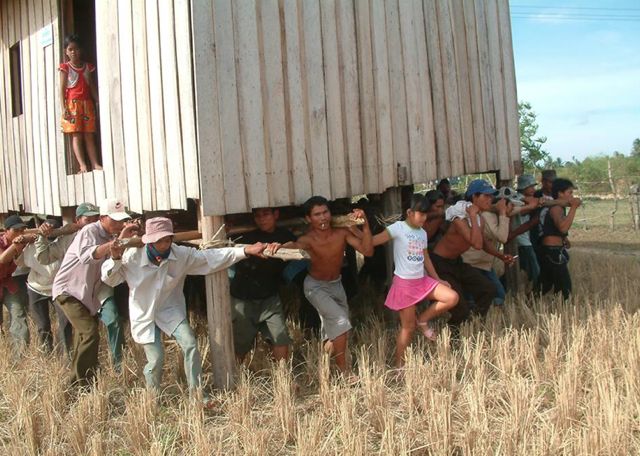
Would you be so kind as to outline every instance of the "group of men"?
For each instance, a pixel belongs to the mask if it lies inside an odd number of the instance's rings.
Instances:
[[[39,234],[24,234],[27,227],[19,215],[9,216],[5,221],[5,232],[0,238],[0,298],[9,310],[10,320],[10,331],[16,350],[21,351],[29,341],[29,334],[27,322],[27,308],[37,328],[39,342],[45,350],[52,351],[53,345],[49,307],[54,298],[54,280],[58,274],[65,255],[72,245],[80,229],[98,221],[101,212],[95,205],[84,203],[77,206],[75,222],[70,230],[53,240],[50,236],[57,224],[57,220],[51,219],[41,225]],[[103,284],[95,291],[96,297],[100,302],[100,318],[106,326],[112,358],[115,366],[120,366],[124,336],[123,328],[113,296],[113,290]],[[61,307],[55,306],[58,323],[58,348],[70,355],[72,346],[72,327]],[[79,279],[74,275],[73,280]]]
[[[316,195],[303,204],[308,229],[299,239],[278,224],[278,208],[256,208],[252,214],[257,229],[244,235],[241,241],[246,246],[201,250],[175,244],[172,220],[161,217],[147,219],[140,247],[127,248],[131,237],[142,232],[140,225],[132,222],[122,202],[107,198],[99,208],[87,203],[77,206],[75,232],[54,237],[54,221],[43,223],[36,234],[26,234],[23,220],[16,215],[6,218],[4,235],[0,236],[0,300],[7,306],[11,318],[10,333],[18,349],[29,343],[26,304],[38,330],[40,345],[49,352],[54,347],[48,308],[53,303],[58,319],[58,346],[72,355],[70,383],[87,386],[97,371],[99,341],[98,320],[105,324],[114,367],[118,369],[122,358],[123,326],[113,295],[113,287],[126,282],[129,289],[129,315],[133,340],[142,346],[148,361],[143,371],[148,387],[160,390],[164,353],[161,333],[174,338],[184,353],[184,366],[189,386],[192,390],[201,384],[201,360],[196,338],[189,324],[183,288],[186,275],[207,275],[234,265],[230,281],[235,351],[240,362],[253,347],[258,333],[270,344],[274,360],[288,358],[290,341],[278,288],[286,263],[272,257],[280,248],[305,249],[310,259],[303,293],[317,311],[321,322],[321,336],[339,371],[350,376],[346,353],[351,326],[347,298],[340,278],[347,245],[367,256],[373,255],[372,234],[363,209],[353,210],[353,217],[364,222],[359,228],[333,228],[329,201]],[[580,201],[572,196],[573,184],[545,173],[541,196],[534,195],[535,179],[531,176],[519,176],[517,193],[510,189],[497,190],[484,180],[472,181],[462,200],[454,203],[439,191],[427,192],[431,210],[424,227],[428,234],[430,255],[437,274],[457,291],[461,299],[451,311],[449,323],[455,327],[475,313],[485,315],[492,303],[503,304],[504,291],[493,267],[493,257],[510,266],[516,258],[502,253],[497,245],[517,236],[522,267],[543,293],[553,288],[567,296],[571,286],[566,265],[566,236]],[[30,268],[27,276],[16,275],[19,266]],[[539,233],[539,244],[528,236],[533,232]],[[544,205],[551,198],[562,203]]]
[[[458,304],[451,312],[449,323],[455,325],[464,321],[473,313],[485,315],[492,304],[500,306],[504,304],[506,293],[503,281],[499,277],[498,271],[513,265],[519,256],[521,269],[526,273],[531,283],[530,290],[536,294],[544,294],[550,291],[562,293],[564,300],[571,294],[571,281],[568,269],[568,232],[581,201],[573,196],[573,184],[565,179],[557,178],[555,170],[545,170],[542,174],[542,187],[536,191],[536,181],[533,175],[520,175],[517,181],[517,190],[507,187],[496,189],[484,180],[475,180],[470,183],[462,200],[456,200],[438,190],[429,192],[425,196],[431,201],[431,211],[424,226],[428,234],[430,255],[435,268],[441,278],[449,282],[461,297]],[[518,244],[518,256],[513,256],[503,253],[499,247],[514,239]]]

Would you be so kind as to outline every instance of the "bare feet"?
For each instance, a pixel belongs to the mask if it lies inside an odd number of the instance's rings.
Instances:
[[[80,165],[79,173],[84,173],[88,172],[86,165]]]
[[[92,165],[93,170],[103,170],[103,167],[101,165],[97,164],[96,165]]]

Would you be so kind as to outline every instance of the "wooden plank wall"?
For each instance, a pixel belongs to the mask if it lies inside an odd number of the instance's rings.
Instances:
[[[182,0],[96,1],[97,44],[103,171],[67,177],[63,136],[59,133],[58,64],[61,58],[57,0],[0,0],[0,30],[2,70],[0,77],[0,136],[1,154],[0,211],[22,210],[60,215],[61,208],[114,195],[124,199],[134,211],[186,208],[186,199],[202,197],[205,215],[243,212],[257,206],[299,204],[315,193],[334,199],[364,193],[380,193],[389,187],[466,173],[500,170],[502,177],[513,176],[513,161],[520,158],[515,84],[508,0],[215,0],[208,2]],[[19,42],[22,53],[24,114],[12,118],[8,47]],[[55,44],[41,48],[38,30],[52,23]],[[406,179],[398,180],[400,166]]]
[[[191,13],[189,0],[142,0],[138,1],[96,0],[97,58],[100,104],[101,145],[104,170],[78,175],[66,175],[64,139],[59,129],[60,107],[58,94],[59,80],[58,65],[61,61],[61,34],[58,16],[58,0],[0,0],[0,168],[0,212],[19,210],[32,213],[61,215],[62,207],[74,206],[84,201],[98,203],[107,196],[122,197],[133,211],[187,209],[187,198],[200,198],[193,86],[193,71],[191,41]],[[16,43],[20,45],[22,60],[22,80],[23,114],[14,118],[12,114],[9,55],[9,48]],[[53,45],[41,47],[39,37],[40,29],[49,25],[53,27]]]
[[[22,209],[26,212],[60,215],[62,206],[66,205],[66,184],[59,181],[64,174],[64,164],[57,153],[58,145],[56,115],[59,111],[57,91],[57,61],[59,50],[52,46],[41,47],[38,32],[46,25],[53,24],[54,42],[58,42],[57,25],[57,0],[2,0],[0,4],[0,52],[2,62],[0,80],[0,150],[2,167],[0,189],[0,212]],[[13,118],[11,103],[12,86],[9,61],[10,55],[9,47],[19,45],[21,55],[22,93],[23,114]]]
[[[244,212],[254,207],[299,204],[315,193],[332,199],[366,193],[380,193],[393,186],[470,173],[500,170],[501,176],[513,177],[515,160],[520,159],[515,78],[510,29],[508,0],[215,0],[211,2],[192,2],[197,119],[204,215]]]

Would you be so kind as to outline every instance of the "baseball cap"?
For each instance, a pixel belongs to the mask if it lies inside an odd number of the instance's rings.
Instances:
[[[6,218],[4,224],[5,229],[19,229],[26,228],[27,225],[25,224],[20,216],[15,214]]]
[[[119,200],[111,198],[106,198],[108,199],[103,200],[100,206],[100,216],[108,216],[112,219],[117,221],[121,221],[126,220],[131,218],[125,209],[125,205]]]
[[[553,181],[556,179],[557,175],[555,170],[553,169],[542,170],[542,179],[544,180]]]
[[[534,176],[530,175],[522,175],[518,177],[517,184],[517,190],[520,191],[532,186],[536,186],[536,181]]]
[[[478,193],[485,194],[493,195],[497,195],[497,191],[490,183],[483,179],[478,179],[471,181],[467,188],[466,195],[468,197]]]
[[[82,203],[77,207],[76,212],[76,217],[87,216],[91,216],[100,215],[100,209],[96,206],[90,203]]]
[[[170,219],[163,217],[154,217],[146,221],[145,228],[145,233],[142,237],[142,242],[145,244],[154,243],[167,236],[174,236],[173,228],[173,224]]]

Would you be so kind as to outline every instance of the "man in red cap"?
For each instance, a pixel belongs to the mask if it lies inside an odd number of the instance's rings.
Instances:
[[[10,327],[9,331],[17,347],[21,348],[27,345],[29,341],[29,332],[27,323],[26,310],[27,301],[26,292],[26,282],[19,282],[12,275],[17,267],[15,260],[23,251],[26,245],[34,240],[34,236],[24,235],[26,225],[18,215],[11,215],[4,221],[5,231],[0,237],[0,326],[2,322],[2,304],[6,305],[10,314]]]
[[[161,332],[174,338],[184,353],[184,367],[190,391],[200,386],[202,365],[196,337],[188,322],[183,287],[186,275],[207,275],[228,267],[250,255],[261,255],[265,247],[275,252],[280,244],[255,243],[246,247],[223,248],[204,250],[173,244],[173,223],[168,218],[158,217],[147,220],[143,240],[144,248],[124,250],[123,246],[112,246],[110,259],[102,265],[102,280],[113,287],[126,280],[130,289],[129,304],[132,336],[135,342],[143,345],[147,360],[144,372],[147,386],[156,392],[160,390],[164,357],[164,351]]]

